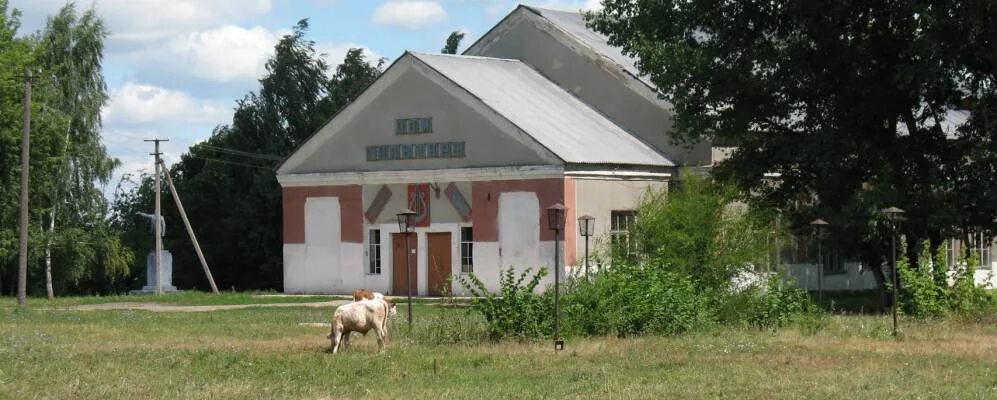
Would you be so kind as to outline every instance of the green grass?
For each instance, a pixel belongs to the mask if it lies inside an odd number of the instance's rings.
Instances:
[[[907,398],[997,398],[997,326],[947,321],[903,321],[902,337],[895,339],[889,335],[890,318],[877,316],[834,316],[818,334],[806,335],[795,329],[763,330],[720,328],[699,334],[677,337],[613,338],[570,338],[566,351],[554,355],[550,343],[488,342],[476,341],[481,321],[462,310],[415,304],[415,333],[406,335],[404,305],[393,323],[393,338],[384,354],[377,354],[373,335],[354,338],[354,348],[337,355],[328,354],[327,328],[302,326],[298,323],[329,321],[331,308],[256,308],[198,313],[156,313],[140,311],[63,311],[41,308],[39,301],[29,309],[0,308],[0,399],[51,398],[55,399],[204,398],[222,399],[411,398],[722,398],[775,399],[820,398],[860,399]],[[438,346],[455,332],[472,338],[467,342]],[[91,300],[75,299],[77,305]]]

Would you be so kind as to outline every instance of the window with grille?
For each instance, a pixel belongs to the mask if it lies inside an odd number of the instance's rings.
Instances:
[[[461,247],[461,273],[473,273],[473,227],[461,227],[460,231],[461,239],[460,245]]]
[[[610,236],[611,244],[615,250],[620,251],[626,254],[634,254],[635,250],[635,243],[630,239],[629,232],[636,219],[636,211],[630,210],[611,210],[610,231]]]
[[[404,119],[396,119],[396,134],[413,134],[432,133],[433,129],[432,118],[406,118]]]
[[[381,251],[380,229],[369,229],[368,244],[368,274],[381,274]]]

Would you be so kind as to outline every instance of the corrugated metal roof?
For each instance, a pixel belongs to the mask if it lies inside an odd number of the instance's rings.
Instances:
[[[492,109],[510,121],[566,162],[570,163],[591,164],[595,163],[670,166],[674,164],[649,146],[541,75],[529,66],[517,60],[467,56],[410,53],[481,100]]]
[[[622,49],[608,44],[608,37],[587,27],[583,15],[579,12],[565,11],[548,9],[532,6],[522,5],[540,15],[574,37],[597,53],[609,58],[642,82],[652,88],[656,88],[652,82],[640,73],[636,65],[637,59],[623,54]]]

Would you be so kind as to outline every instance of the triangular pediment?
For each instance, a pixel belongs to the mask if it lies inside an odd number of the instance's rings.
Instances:
[[[277,175],[400,170],[422,170],[525,165],[563,165],[564,161],[514,124],[465,90],[428,66],[410,53],[406,53],[388,68],[377,81],[312,136],[279,167]]]

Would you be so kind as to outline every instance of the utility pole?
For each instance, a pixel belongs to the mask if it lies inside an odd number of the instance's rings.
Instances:
[[[206,275],[209,284],[214,294],[219,294],[219,291],[211,273],[188,218],[186,214],[178,193],[170,174],[163,161],[159,160],[163,174],[169,187],[176,205],[180,214],[192,243]]]
[[[26,306],[26,290],[28,243],[28,199],[29,177],[29,148],[30,142],[29,137],[31,117],[31,85],[32,75],[30,69],[25,70],[25,88],[23,100],[22,143],[21,151],[20,196],[20,221],[19,244],[19,256],[17,297],[19,306]]]
[[[145,140],[147,142],[154,142],[155,146],[154,153],[149,153],[154,156],[155,168],[155,204],[154,219],[153,223],[154,227],[155,245],[155,269],[156,277],[155,282],[156,286],[155,291],[156,295],[162,295],[161,276],[161,256],[162,248],[161,225],[162,223],[160,193],[161,195],[160,170],[160,157],[162,153],[160,151],[160,142],[168,141],[168,139],[157,139]]]

